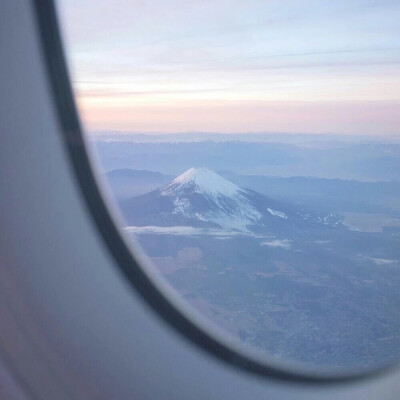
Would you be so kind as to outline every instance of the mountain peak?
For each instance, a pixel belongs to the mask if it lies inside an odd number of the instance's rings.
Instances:
[[[181,216],[192,221],[199,221],[203,224],[209,223],[227,229],[231,229],[239,231],[248,231],[248,226],[258,224],[262,214],[257,210],[248,197],[248,193],[231,182],[214,172],[206,168],[191,168],[167,184],[160,189],[160,195],[166,200],[172,202],[173,206],[172,215]]]
[[[240,188],[213,171],[203,167],[199,167],[195,168],[191,168],[184,172],[162,188],[162,193],[165,195],[173,194],[180,190],[190,190],[194,192],[202,193],[214,196],[218,196],[220,195],[230,197],[237,195],[241,190]]]

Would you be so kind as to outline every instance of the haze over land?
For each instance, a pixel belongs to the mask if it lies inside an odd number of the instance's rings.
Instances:
[[[134,240],[139,242],[164,277],[187,301],[244,344],[277,358],[330,368],[364,368],[398,359],[400,317],[398,313],[400,306],[400,241],[400,144],[396,137],[318,135],[262,134],[223,135],[212,133],[168,134],[123,134],[104,132],[91,137],[104,177],[125,219],[125,232]]]
[[[349,181],[293,178],[269,178],[261,176],[240,176],[227,172],[223,174],[244,183],[240,186],[205,168],[191,168],[175,178],[149,171],[115,170],[106,175],[125,220],[127,234],[141,245],[170,284],[191,304],[243,343],[276,358],[333,369],[342,368],[366,368],[398,359],[400,316],[398,312],[400,301],[398,286],[400,282],[400,210],[395,206],[400,190],[400,185]],[[142,194],[132,196],[128,189],[135,186]],[[248,189],[249,185],[258,185],[260,192]],[[384,201],[393,204],[392,210]],[[274,189],[274,179],[279,180]],[[355,212],[348,211],[356,205]]]
[[[108,171],[121,168],[142,169],[176,175],[193,166],[205,166],[216,171],[225,170],[245,175],[290,176],[307,176],[323,178],[368,181],[400,181],[400,141],[395,137],[375,137],[371,136],[357,137],[333,135],[304,135],[272,134],[258,135],[246,134],[236,135],[204,134],[200,133],[194,134],[156,135],[108,133],[90,136],[101,160],[102,168]]]

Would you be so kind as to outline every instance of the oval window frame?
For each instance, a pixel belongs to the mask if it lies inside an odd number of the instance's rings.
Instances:
[[[394,369],[398,363],[360,371],[349,371],[320,373],[317,368],[308,370],[299,363],[294,368],[287,364],[279,364],[275,360],[267,361],[265,356],[261,358],[239,346],[235,346],[220,338],[192,318],[173,299],[168,297],[142,265],[143,261],[136,255],[123,237],[104,198],[96,178],[85,141],[67,67],[54,0],[34,0],[33,5],[36,17],[43,60],[48,76],[49,86],[54,102],[56,115],[67,155],[84,201],[105,244],[120,270],[131,286],[161,318],[187,339],[208,353],[236,368],[263,377],[305,384],[335,384],[363,380],[375,377]]]

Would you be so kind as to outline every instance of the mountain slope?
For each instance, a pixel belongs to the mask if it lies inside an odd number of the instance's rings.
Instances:
[[[143,170],[122,169],[119,169],[108,172],[105,176],[106,183],[109,185],[112,194],[119,200],[130,198],[144,194],[156,189],[170,181],[171,177],[167,175],[164,175],[158,172]]]
[[[318,228],[340,226],[340,220],[334,215],[323,216],[317,215],[295,206],[271,199],[259,193],[246,189],[241,188],[212,171],[205,168],[191,168],[162,187],[147,194],[129,199],[121,202],[121,208],[128,225],[141,226],[185,226],[217,228],[242,232],[268,233],[306,231]]]

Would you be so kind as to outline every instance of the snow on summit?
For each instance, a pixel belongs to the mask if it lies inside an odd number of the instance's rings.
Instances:
[[[175,198],[173,200],[175,208],[173,214],[181,215],[187,218],[195,218],[199,220],[213,222],[226,229],[234,229],[246,231],[248,226],[256,223],[260,220],[261,215],[247,197],[245,191],[216,173],[206,168],[191,168],[160,189],[161,195]],[[199,208],[195,206],[195,199],[190,196],[199,195],[206,199],[208,204],[206,208]]]
[[[191,168],[174,179],[168,184],[162,188],[162,194],[165,195],[175,194],[181,190],[191,190],[191,191],[215,197],[223,195],[222,196],[232,197],[238,194],[241,190],[239,187],[209,169],[201,167],[202,168]]]

